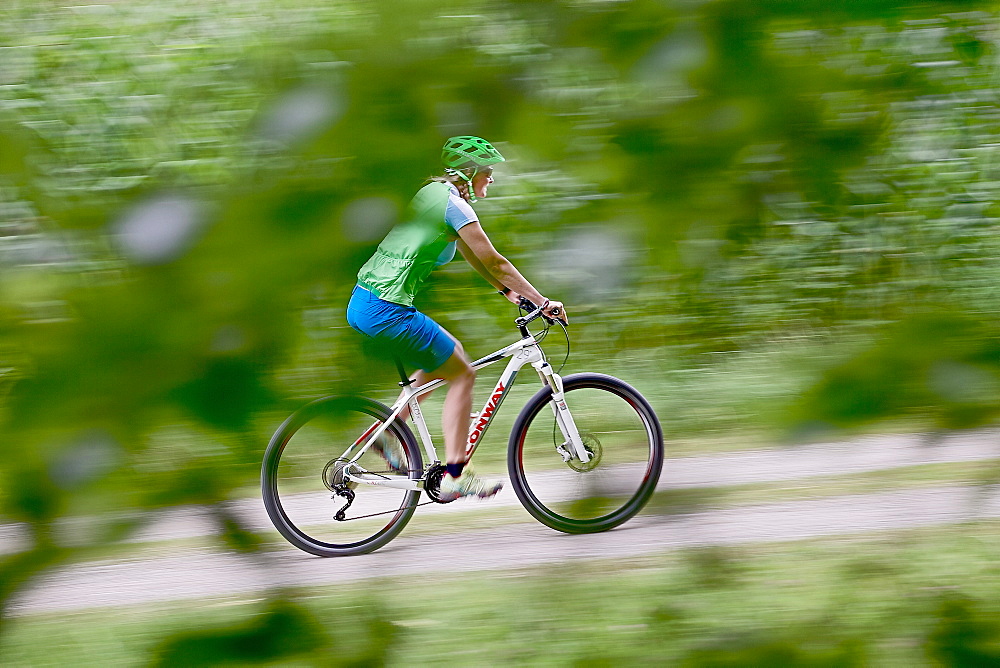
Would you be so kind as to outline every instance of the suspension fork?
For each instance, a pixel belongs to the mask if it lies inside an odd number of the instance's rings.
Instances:
[[[550,403],[556,422],[564,438],[563,445],[556,448],[567,461],[574,456],[582,463],[588,463],[593,456],[585,447],[569,408],[565,400],[565,395],[561,376],[553,371],[549,363],[545,361],[534,365],[543,382],[552,389],[552,399]],[[567,450],[568,445],[572,451]]]

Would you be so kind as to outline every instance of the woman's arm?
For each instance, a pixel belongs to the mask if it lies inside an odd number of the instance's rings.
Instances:
[[[506,297],[516,305],[519,301],[519,296],[524,296],[535,304],[542,305],[548,301],[521,275],[514,265],[496,250],[478,221],[463,226],[458,232],[459,236],[457,247],[463,256],[488,282],[499,290],[505,287],[513,291]],[[565,320],[563,304],[550,301],[545,313],[557,308],[563,310],[561,318]]]
[[[456,245],[459,252],[468,263],[490,284],[499,291],[503,290],[506,286],[492,275],[485,267],[476,255],[471,251],[466,243],[460,238]]]

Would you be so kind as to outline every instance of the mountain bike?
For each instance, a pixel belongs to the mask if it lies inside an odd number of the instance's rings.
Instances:
[[[519,340],[471,364],[476,371],[504,359],[510,359],[481,411],[473,414],[466,450],[470,458],[482,441],[522,368],[531,365],[544,385],[526,403],[515,420],[508,442],[507,467],[514,491],[527,512],[546,526],[568,533],[601,532],[617,527],[639,513],[654,492],[664,459],[662,431],[654,411],[640,393],[622,380],[599,373],[579,373],[561,377],[547,360],[539,343],[557,321],[544,316],[541,309],[524,300],[515,324],[520,334]],[[275,527],[291,544],[311,554],[327,557],[360,554],[379,549],[399,534],[420,504],[446,503],[438,494],[444,470],[417,398],[445,384],[440,378],[416,387],[397,360],[402,393],[391,406],[366,398],[343,396],[322,398],[302,407],[281,424],[267,446],[262,467],[262,491],[266,510]],[[399,415],[406,405],[420,440]],[[533,335],[528,325],[541,317],[545,330]],[[429,500],[420,503],[421,490]]]

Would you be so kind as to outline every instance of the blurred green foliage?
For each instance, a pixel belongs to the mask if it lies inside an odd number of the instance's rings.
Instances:
[[[543,290],[573,304],[580,328],[602,332],[601,345],[576,353],[585,361],[605,360],[612,349],[697,366],[700,354],[746,350],[789,336],[871,336],[874,343],[830,372],[793,411],[796,420],[844,425],[903,414],[930,414],[949,427],[983,423],[997,417],[1000,163],[996,13],[986,1],[717,0],[713,2],[580,0],[238,2],[149,1],[73,6],[51,1],[12,0],[0,8],[0,385],[5,448],[0,464],[0,519],[27,527],[30,551],[0,559],[0,610],[35,574],[132,532],[157,508],[184,503],[222,505],[254,480],[262,447],[277,415],[304,398],[377,383],[384,375],[358,358],[358,339],[341,321],[354,273],[423,179],[437,170],[437,148],[447,135],[470,133],[494,139],[509,158],[480,214],[495,241]],[[474,350],[490,349],[508,314],[479,302],[490,292],[461,269],[448,267],[423,302]],[[62,518],[82,513],[103,518],[85,538],[67,536]],[[253,544],[221,509],[219,520],[232,545],[252,549]]]
[[[1000,392],[1000,333],[994,320],[984,320],[963,312],[942,311],[914,315],[887,329],[869,348],[830,370],[822,381],[803,397],[797,410],[790,413],[805,424],[811,419],[841,426],[903,414],[918,408],[932,408],[938,423],[945,428],[962,428],[984,424],[997,417]]]
[[[1000,613],[1000,587],[995,556],[1000,545],[997,520],[978,523],[791,542],[668,551],[643,557],[575,561],[572,568],[554,569],[548,564],[511,571],[466,572],[459,577],[398,575],[309,590],[295,602],[279,595],[275,603],[247,597],[226,597],[185,604],[157,604],[93,610],[80,614],[32,615],[13,619],[5,659],[12,665],[61,665],[85,658],[95,665],[135,665],[186,659],[181,648],[201,648],[187,655],[193,664],[205,657],[247,665],[257,660],[275,665],[429,665],[458,658],[469,665],[619,665],[814,666],[845,665],[906,666],[995,666]],[[287,636],[254,634],[280,625],[302,635],[297,648],[286,645]],[[244,648],[212,650],[238,638],[260,650],[253,656]],[[456,641],[444,638],[455,627],[465,630]]]
[[[266,608],[251,620],[230,627],[210,628],[175,634],[163,640],[154,650],[151,665],[163,668],[173,667],[263,664],[267,665],[295,663],[301,665],[344,666],[381,666],[387,664],[387,658],[397,651],[398,629],[389,622],[378,605],[368,602],[355,606],[353,612],[332,629],[324,628],[311,611],[300,604],[279,598],[268,603]]]
[[[848,644],[844,647],[815,647],[816,643],[811,636],[788,640],[775,640],[768,636],[758,638],[734,638],[721,641],[717,647],[693,651],[682,665],[691,667],[714,668],[736,668],[750,666],[787,666],[791,668],[845,668],[868,665],[863,649],[855,644]]]
[[[260,617],[247,624],[225,629],[211,629],[179,634],[164,641],[155,653],[157,657],[153,664],[157,666],[211,666],[233,662],[245,664],[272,662],[279,659],[288,660],[313,655],[326,644],[325,631],[307,612],[287,602],[275,601]]]
[[[953,594],[943,599],[937,612],[938,622],[926,641],[927,653],[943,665],[959,667],[986,666],[1000,666],[1000,615],[987,611],[979,601],[960,595]]]

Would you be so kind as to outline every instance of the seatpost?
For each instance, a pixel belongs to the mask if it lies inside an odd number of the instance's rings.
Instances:
[[[398,358],[394,358],[395,363],[401,380],[399,384],[402,387],[407,387],[413,384],[414,381],[407,375],[403,366],[402,361]]]

